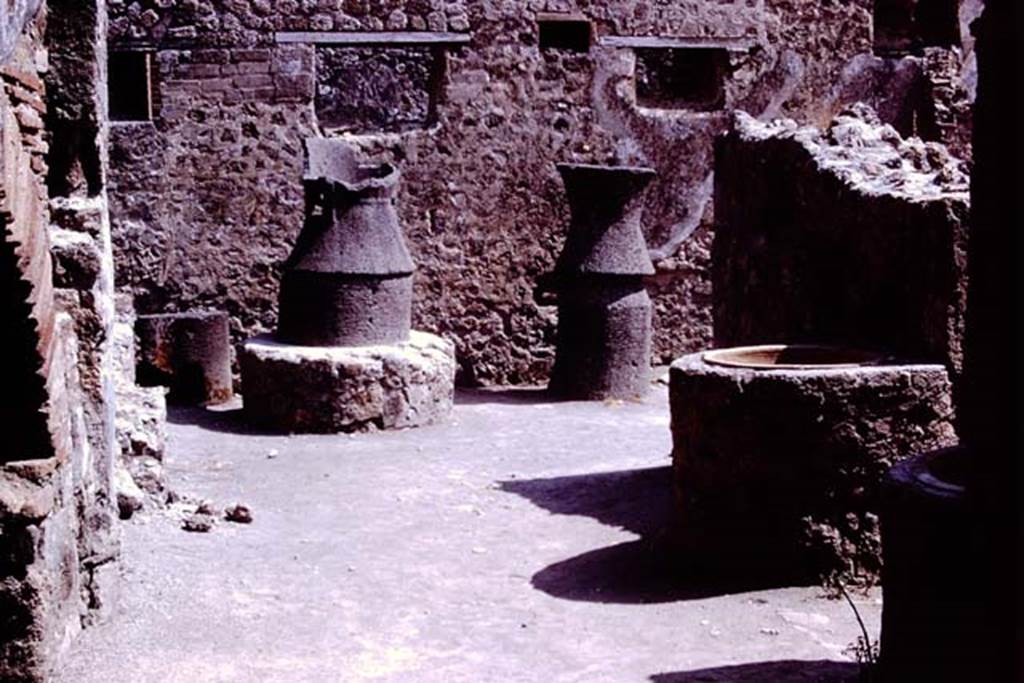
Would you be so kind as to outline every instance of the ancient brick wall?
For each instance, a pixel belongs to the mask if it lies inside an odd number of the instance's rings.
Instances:
[[[462,384],[544,381],[552,361],[556,310],[533,300],[536,278],[550,269],[563,241],[568,215],[555,161],[646,164],[658,171],[642,221],[658,272],[650,281],[655,308],[655,361],[664,361],[711,343],[712,142],[736,107],[761,118],[784,114],[806,122],[823,122],[852,100],[885,101],[882,115],[912,134],[926,90],[922,56],[875,56],[872,47],[872,2],[822,3],[799,0],[747,0],[727,3],[536,0],[272,2],[244,1],[168,3],[128,0],[112,5],[111,40],[116,49],[151,51],[152,119],[114,124],[111,205],[119,273],[143,313],[211,306],[229,311],[235,341],[274,326],[279,270],[301,225],[301,140],[309,135],[344,135],[367,156],[398,163],[403,173],[401,213],[417,264],[415,325],[457,341]],[[389,43],[376,31],[428,31],[438,43],[413,45]],[[328,37],[330,31],[354,32],[377,44],[355,46],[351,35]],[[589,33],[570,33],[564,20],[590,21]],[[276,32],[309,32],[313,35],[281,36]]]
[[[5,376],[5,414],[16,425],[0,463],[0,675],[3,681],[44,681],[77,631],[107,611],[116,572],[113,565],[119,549],[112,492],[114,426],[108,336],[113,307],[113,263],[103,182],[103,77],[105,31],[103,3],[56,0],[50,3],[18,4],[0,33],[0,223],[4,231],[0,263],[5,281],[4,326],[14,342]]]

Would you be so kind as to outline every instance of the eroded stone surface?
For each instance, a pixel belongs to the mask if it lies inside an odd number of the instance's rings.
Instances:
[[[105,139],[100,126],[106,85],[100,66],[105,58],[103,2],[52,0],[47,3],[15,1],[5,3],[0,15],[0,221],[5,299],[3,323],[16,349],[9,358],[6,414],[12,425],[0,469],[0,679],[20,683],[47,680],[78,630],[107,616],[119,576],[114,566],[120,550],[113,479],[115,456],[112,330],[113,320],[113,263],[106,198],[104,191]]]
[[[245,344],[241,358],[244,408],[247,417],[254,425],[290,432],[346,432],[419,426],[443,419],[451,410],[454,384],[455,364],[454,346],[449,341],[428,333],[413,331],[408,342],[398,344],[356,347],[304,347],[278,343],[268,336],[254,338]]]
[[[117,402],[116,425],[118,445],[120,449],[119,469],[127,473],[133,484],[149,494],[151,503],[163,503],[162,493],[165,487],[162,474],[162,464],[166,447],[166,387],[141,387],[136,384],[135,315],[129,298],[121,294],[117,301],[118,315],[113,334],[114,353],[118,372],[116,382]],[[137,495],[122,476],[119,481],[125,483],[125,496]]]

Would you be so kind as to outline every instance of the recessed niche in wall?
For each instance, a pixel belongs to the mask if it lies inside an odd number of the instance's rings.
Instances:
[[[152,101],[151,53],[143,51],[111,51],[108,57],[108,102],[110,120],[117,122],[148,121],[152,119],[153,110]]]
[[[909,52],[925,47],[949,47],[959,45],[961,41],[959,22],[959,0],[874,0],[873,23],[875,52],[880,54]]]
[[[315,105],[320,124],[329,129],[366,133],[371,132],[392,132],[427,127],[436,120],[436,103],[444,71],[444,50],[436,48],[419,46],[405,47],[358,47],[318,46],[316,50],[316,88]]]
[[[636,59],[635,84],[637,101],[640,106],[648,108],[705,111],[721,109],[725,103],[724,81],[729,65],[728,50],[721,48],[639,48],[635,49]]]
[[[572,52],[585,53],[589,51],[591,42],[592,31],[590,22],[584,17],[576,15],[540,14],[537,17],[539,40],[539,45],[542,50],[560,50]]]

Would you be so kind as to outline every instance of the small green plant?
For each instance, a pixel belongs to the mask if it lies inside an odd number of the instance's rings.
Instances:
[[[854,614],[862,634],[844,650],[844,654],[852,657],[860,666],[860,683],[873,683],[877,669],[880,650],[880,646],[877,640],[872,639],[860,614],[855,604],[841,581],[837,580],[832,582],[832,586],[847,602]]]

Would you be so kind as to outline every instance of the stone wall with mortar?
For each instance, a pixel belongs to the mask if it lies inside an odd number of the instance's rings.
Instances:
[[[881,124],[870,107],[857,105],[841,113],[824,132],[785,119],[763,124],[739,113],[734,130],[719,140],[716,163],[716,238],[713,246],[716,344],[819,343],[858,346],[893,354],[900,359],[945,364],[954,380],[960,374],[966,309],[969,194],[965,163],[951,156],[943,145],[902,138],[893,127]]]
[[[108,612],[117,581],[116,559],[118,552],[114,475],[117,453],[115,430],[116,397],[115,392],[116,366],[112,340],[115,319],[114,266],[106,182],[108,157],[106,115],[107,88],[106,17],[105,0],[48,0],[46,34],[49,63],[45,76],[47,108],[46,127],[51,146],[47,179],[50,200],[52,253],[54,260],[54,283],[64,310],[73,320],[78,341],[78,392],[75,403],[82,412],[86,433],[81,447],[89,452],[82,487],[84,524],[93,532],[79,550],[90,571],[89,607],[101,618]]]
[[[119,548],[113,492],[114,448],[114,404],[109,336],[113,322],[113,259],[104,184],[105,9],[102,1],[52,0],[48,3],[17,3],[0,36],[0,224],[4,229],[5,324],[20,347],[11,358],[6,414],[23,426],[0,460],[0,676],[3,681],[44,681],[77,631],[108,614],[117,581],[116,559]],[[19,379],[24,369],[44,382],[22,387]],[[44,430],[31,428],[41,415],[45,420]]]
[[[302,138],[325,134],[346,136],[369,158],[396,162],[402,169],[401,213],[417,264],[415,326],[450,337],[457,343],[462,385],[544,381],[553,358],[555,309],[533,300],[536,278],[550,269],[561,246],[568,216],[555,161],[646,164],[658,171],[642,221],[658,273],[649,280],[655,307],[655,360],[661,362],[711,343],[712,139],[728,127],[728,111],[739,108],[761,118],[783,115],[821,125],[850,101],[867,100],[903,132],[953,138],[949,127],[918,125],[932,105],[924,55],[873,55],[870,0],[824,4],[807,0],[748,0],[718,3],[599,0],[330,1],[196,0],[179,3],[122,0],[111,4],[110,41],[119,49],[151,50],[154,120],[114,125],[112,155],[112,214],[119,271],[142,313],[213,307],[229,311],[235,340],[274,328],[279,270],[302,223]],[[723,56],[721,108],[702,111],[638,107],[635,88],[636,56],[632,43],[656,50],[682,46],[718,48]],[[404,31],[444,32],[445,43],[417,49],[442,63],[439,79],[416,75],[426,59],[394,58],[395,45],[341,46],[323,32]],[[318,103],[337,90],[388,102],[397,87],[407,89],[410,115],[398,121],[371,117],[346,126]],[[541,49],[538,25],[552,15],[590,19],[594,34],[588,51]],[[329,48],[344,54],[335,85],[316,68]],[[335,46],[318,48],[315,34],[294,44],[277,42],[276,31],[311,31]],[[380,74],[352,87],[351,74]],[[947,50],[948,60],[961,64],[962,54]],[[427,100],[434,111],[420,116]]]

